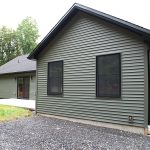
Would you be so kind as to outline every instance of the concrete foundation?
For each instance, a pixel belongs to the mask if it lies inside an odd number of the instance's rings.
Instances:
[[[40,115],[48,117],[55,118],[59,119],[66,120],[70,121],[75,122],[86,124],[97,126],[110,128],[117,129],[130,132],[139,134],[146,135],[148,134],[148,128],[137,127],[135,126],[131,126],[116,124],[109,123],[99,122],[91,121],[87,120],[77,119],[65,117],[56,116],[52,115],[42,114],[37,114]]]

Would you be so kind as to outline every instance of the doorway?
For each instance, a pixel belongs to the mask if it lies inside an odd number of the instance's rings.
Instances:
[[[17,98],[22,99],[29,99],[29,86],[30,78],[28,77],[18,77],[17,80]]]

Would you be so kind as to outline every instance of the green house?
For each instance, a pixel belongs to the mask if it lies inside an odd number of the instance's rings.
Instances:
[[[12,60],[1,66],[0,67],[0,98],[13,98],[26,99],[30,99],[35,100],[36,84],[36,61],[32,61],[27,59],[27,56],[29,55],[23,55],[17,57]]]
[[[138,133],[146,134],[150,122],[149,107],[149,90],[148,85],[149,63],[148,59],[150,46],[150,31],[139,26],[87,7],[79,4],[75,3],[31,53],[28,58],[37,60],[37,83],[36,112],[39,114],[47,115],[66,119],[108,127],[115,128]]]

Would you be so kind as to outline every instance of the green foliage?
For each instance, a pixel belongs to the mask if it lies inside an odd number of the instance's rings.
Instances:
[[[21,22],[18,26],[16,30],[14,30],[5,26],[2,26],[0,29],[0,65],[1,65],[22,54],[27,54],[31,52],[35,47],[37,44],[36,42],[38,38],[39,37],[37,24],[35,20],[30,17],[26,17],[25,19],[21,21]]]
[[[32,112],[28,110],[25,109],[12,106],[0,105],[0,121],[10,120],[18,118],[32,115]]]
[[[16,34],[14,30],[10,28],[5,27],[7,26],[2,26],[2,28],[0,28],[0,65],[8,61],[16,56],[17,43],[16,38]]]
[[[31,52],[36,45],[36,41],[38,38],[39,37],[37,24],[35,20],[30,17],[28,17],[24,19],[18,26],[17,31],[16,29],[17,37],[18,41],[19,49],[23,54],[27,54]]]

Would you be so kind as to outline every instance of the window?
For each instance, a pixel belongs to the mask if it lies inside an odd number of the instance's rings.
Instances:
[[[121,69],[120,54],[109,54],[111,55],[107,55],[97,56],[96,59],[96,96],[99,97],[120,97],[121,95]]]
[[[50,95],[61,95],[63,92],[63,61],[57,61],[53,62],[49,62],[48,65],[48,79],[47,90],[47,94]]]

